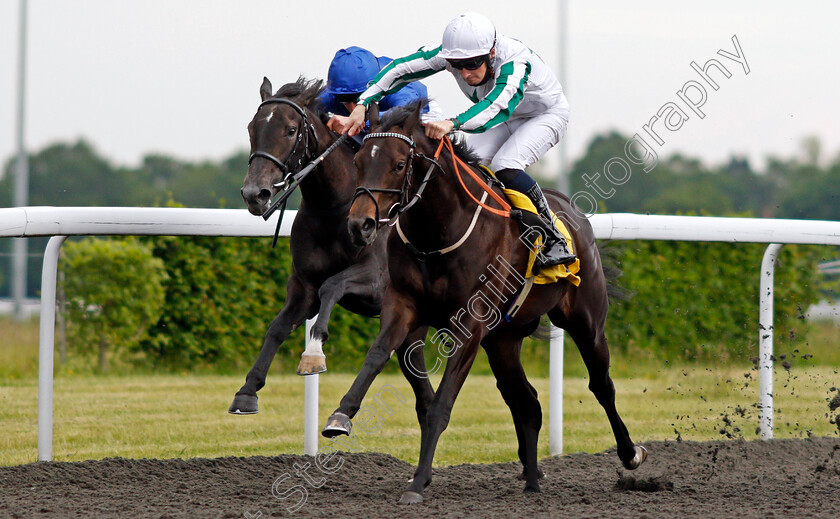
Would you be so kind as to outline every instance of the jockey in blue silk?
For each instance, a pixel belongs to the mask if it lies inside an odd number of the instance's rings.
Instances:
[[[432,139],[441,139],[454,129],[468,133],[467,142],[507,187],[522,192],[533,202],[540,218],[534,218],[546,234],[546,242],[541,254],[544,266],[573,263],[576,258],[568,249],[565,239],[553,223],[555,218],[540,187],[524,170],[536,162],[563,137],[568,124],[569,106],[559,81],[543,61],[522,42],[496,33],[494,24],[484,16],[470,12],[461,15],[450,21],[444,32],[441,46],[425,47],[406,57],[398,58],[382,69],[360,96],[349,117],[336,122],[335,130],[355,135],[364,127],[366,110],[369,105],[400,92],[402,87],[441,71],[451,72],[461,90],[474,104],[460,115],[446,119],[425,119],[425,134]]]
[[[356,46],[337,51],[329,67],[327,85],[324,91],[319,98],[319,107],[328,117],[327,125],[329,129],[335,130],[345,124],[349,115],[356,106],[359,95],[366,89],[368,84],[385,67],[393,60],[386,57],[377,57],[369,51]],[[395,93],[384,96],[379,100],[379,110],[383,113],[397,106],[404,106],[422,98],[428,98],[427,87],[420,82],[415,82]],[[443,117],[435,101],[431,101],[421,109],[421,120],[435,120]],[[367,131],[367,127],[353,137],[360,143]]]

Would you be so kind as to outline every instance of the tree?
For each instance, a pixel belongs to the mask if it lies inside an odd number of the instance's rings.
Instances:
[[[165,296],[163,283],[167,278],[163,261],[153,256],[150,247],[134,239],[99,239],[90,238],[77,242],[67,243],[63,249],[63,259],[60,265],[64,275],[63,287],[68,303],[68,343],[80,352],[98,351],[98,369],[103,372],[108,370],[108,352],[116,353],[133,349],[148,333],[148,327],[159,319]]]
[[[671,173],[658,166],[646,172],[642,166],[632,164],[628,179],[619,184],[610,181],[605,170],[614,158],[626,161],[625,146],[630,138],[613,131],[593,138],[584,156],[573,165],[570,177],[572,188],[570,195],[584,190],[598,200],[600,210],[614,212],[642,212],[651,210],[645,205],[651,196],[661,191],[670,184]]]
[[[817,219],[826,220],[840,220],[840,162],[833,164],[827,171],[820,171],[809,165],[801,166],[795,170],[799,177],[798,181],[780,194],[778,205],[778,217],[785,218]]]

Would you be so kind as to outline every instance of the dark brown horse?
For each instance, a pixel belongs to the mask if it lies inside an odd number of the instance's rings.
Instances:
[[[368,138],[354,159],[359,175],[360,193],[350,210],[349,226],[355,242],[371,244],[382,231],[380,208],[390,208],[398,199],[413,205],[398,217],[398,231],[388,237],[388,257],[391,282],[382,304],[381,329],[353,385],[327,423],[323,435],[349,434],[352,419],[377,374],[397,348],[420,327],[431,326],[438,330],[431,342],[449,341],[449,358],[441,381],[421,428],[421,447],[418,467],[407,491],[401,497],[403,504],[422,501],[422,491],[431,482],[433,457],[439,437],[449,422],[451,410],[474,360],[479,344],[485,348],[499,389],[513,416],[527,491],[538,491],[537,440],[543,417],[535,389],[527,381],[519,356],[523,338],[535,331],[541,316],[547,314],[553,324],[568,331],[577,345],[591,377],[589,387],[606,412],[616,438],[618,455],[626,469],[635,469],[645,460],[646,450],[634,444],[615,407],[615,389],[609,374],[609,355],[604,329],[608,306],[607,284],[592,229],[585,217],[572,208],[567,198],[553,191],[548,196],[553,208],[566,219],[580,263],[581,284],[577,287],[566,281],[534,286],[528,298],[510,322],[501,319],[518,288],[523,285],[529,250],[521,241],[518,223],[483,210],[478,214],[475,200],[483,193],[477,181],[463,175],[471,196],[462,188],[452,166],[452,157],[446,150],[430,170],[437,143],[427,139],[418,123],[418,110],[404,110],[392,112]],[[421,199],[413,196],[423,188]]]
[[[264,386],[269,367],[280,346],[294,329],[317,314],[309,345],[302,355],[297,373],[303,375],[325,372],[326,364],[322,346],[328,337],[328,323],[333,306],[339,304],[351,311],[366,316],[377,316],[380,311],[383,293],[389,281],[384,239],[364,248],[353,244],[348,233],[347,216],[356,186],[356,175],[352,164],[353,150],[344,144],[328,155],[300,185],[302,200],[291,230],[292,273],[287,283],[287,296],[283,308],[269,326],[259,355],[229,409],[232,414],[252,414],[258,412],[257,391]],[[269,208],[271,199],[291,176],[335,142],[338,137],[326,128],[316,107],[316,99],[322,90],[322,82],[299,79],[283,86],[273,95],[270,81],[265,77],[260,89],[262,102],[248,127],[251,149],[248,172],[241,192],[250,213],[260,216]],[[426,405],[432,400],[433,391],[428,381],[403,368],[417,396],[418,416],[422,416]],[[412,365],[423,363],[422,350],[410,353]],[[426,330],[417,330],[418,337],[423,337]]]

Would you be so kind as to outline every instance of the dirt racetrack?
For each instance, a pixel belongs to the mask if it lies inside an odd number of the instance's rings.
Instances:
[[[341,453],[322,465],[335,470],[328,474],[313,466],[311,457],[288,455],[269,457],[169,460],[116,458],[72,463],[40,463],[0,468],[0,517],[153,517],[158,518],[193,517],[267,518],[272,517],[608,517],[660,518],[689,517],[811,517],[840,518],[840,439],[836,437],[763,441],[655,442],[646,445],[651,456],[635,473],[623,470],[613,451],[596,454],[575,454],[541,460],[541,467],[546,474],[540,494],[522,494],[523,483],[516,479],[521,469],[518,463],[438,467],[423,504],[407,507],[396,504],[414,467],[389,455]]]

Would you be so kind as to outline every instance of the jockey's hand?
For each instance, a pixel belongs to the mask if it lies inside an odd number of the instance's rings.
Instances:
[[[340,117],[340,120],[336,121],[335,128],[329,127],[338,133],[342,134],[346,132],[352,137],[358,134],[365,127],[365,106],[361,105],[357,105],[351,113],[349,117],[334,116],[329,122]]]
[[[446,119],[444,120],[432,121],[425,123],[425,133],[427,137],[437,140],[441,139],[455,128],[452,120]]]
[[[340,134],[345,132],[341,131],[348,123],[349,117],[334,114],[327,122],[327,127],[331,130]]]

